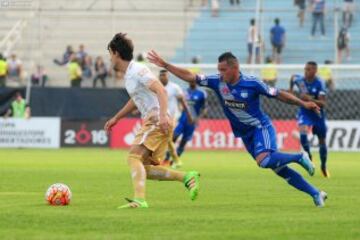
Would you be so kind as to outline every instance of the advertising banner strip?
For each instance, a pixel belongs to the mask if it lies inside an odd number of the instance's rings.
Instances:
[[[92,121],[88,121],[84,120],[84,121],[79,120],[73,121],[63,120],[61,124],[61,147],[109,147],[109,138],[107,134],[103,128],[104,128],[105,121],[99,120]]]
[[[20,119],[10,118],[4,119],[0,119],[0,148],[60,148],[60,118],[46,118],[38,117],[40,118]]]
[[[245,150],[241,140],[234,137],[232,133],[231,128],[227,120],[205,120],[199,120],[199,124],[194,134],[193,138],[187,145],[188,149],[205,150]],[[327,135],[327,143],[330,151],[360,151],[360,121],[328,121],[327,126],[328,130]],[[285,151],[300,151],[301,149],[299,138],[299,132],[296,120],[274,120],[273,123],[277,133],[277,144],[279,149]],[[128,148],[134,140],[136,132],[141,128],[141,119],[122,119],[113,129],[111,136],[110,143],[110,148]],[[316,151],[318,143],[318,139],[309,132],[309,139],[312,146]]]

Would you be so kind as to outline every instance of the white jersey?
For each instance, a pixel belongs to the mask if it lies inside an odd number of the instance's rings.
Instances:
[[[259,42],[259,38],[258,31],[256,26],[250,26],[248,29],[248,34],[247,39],[248,37],[248,43],[257,43]]]
[[[168,82],[168,83],[165,87],[166,92],[167,90],[168,100],[168,111],[171,117],[176,119],[177,118],[180,116],[180,112],[178,100],[179,97],[183,96],[183,92],[180,86],[172,82]]]
[[[149,89],[149,86],[155,81],[159,81],[152,73],[149,68],[145,65],[131,60],[124,76],[125,82],[125,87],[128,93],[140,112],[143,119],[147,118],[154,115],[159,116],[160,108],[158,100],[156,94]]]

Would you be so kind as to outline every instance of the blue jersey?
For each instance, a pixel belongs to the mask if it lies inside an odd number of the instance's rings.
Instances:
[[[202,110],[204,109],[207,95],[206,96],[206,92],[197,88],[193,90],[189,88],[188,87],[185,94],[188,106],[191,114],[193,118],[198,118]],[[184,111],[183,111],[179,121],[186,122],[188,121],[186,112]]]
[[[306,81],[304,77],[304,76],[299,75],[295,75],[294,78],[294,84],[297,88],[299,94],[305,94],[309,95],[315,99],[319,99],[319,96],[325,96],[326,94],[326,90],[324,82],[318,77],[314,77],[316,78],[311,82]],[[301,106],[298,113],[299,117],[305,116],[309,118],[315,119],[319,119],[319,117],[314,111],[306,109],[302,107]],[[321,114],[320,118],[324,118],[325,116],[323,108],[321,108]]]
[[[228,84],[222,80],[219,74],[210,76],[198,75],[196,78],[197,83],[202,86],[212,89],[216,94],[223,108],[224,113],[229,120],[234,134],[237,137],[243,137],[253,132],[253,130],[271,125],[271,121],[269,117],[262,112],[260,105],[260,95],[264,95],[268,97],[273,97],[277,96],[279,91],[275,88],[267,86],[265,83],[254,77],[241,74],[238,82],[234,85]]]

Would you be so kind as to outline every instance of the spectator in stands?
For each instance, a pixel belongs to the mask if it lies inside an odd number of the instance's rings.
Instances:
[[[145,58],[143,53],[139,53],[137,56],[136,61],[140,63],[145,63]]]
[[[76,52],[76,57],[78,60],[80,62],[78,63],[82,65],[85,61],[86,56],[88,56],[87,51],[86,53],[84,44],[80,44],[79,47],[79,49],[77,53]]]
[[[253,55],[254,50],[255,52],[255,61],[256,63],[260,63],[260,48],[261,42],[259,37],[259,33],[255,24],[255,19],[251,19],[250,21],[250,25],[248,29],[248,39],[247,43],[248,51],[248,57],[247,62],[249,65],[252,61]]]
[[[324,22],[325,14],[325,0],[311,0],[311,9],[313,17],[312,24],[311,37],[312,39],[315,35],[316,30],[318,23],[320,24],[321,32],[323,39],[325,36],[325,26]]]
[[[8,66],[8,80],[14,82],[15,82],[19,85],[21,85],[22,81],[23,72],[23,68],[21,60],[17,58],[18,57],[14,54],[12,54],[10,58],[7,62]]]
[[[219,1],[217,0],[211,0],[211,5],[212,17],[218,17],[219,15]]]
[[[84,61],[81,66],[82,67],[83,77],[84,78],[91,78],[92,76],[92,59],[88,54],[86,57],[85,55]]]
[[[30,107],[23,98],[20,92],[16,92],[15,95],[15,100],[11,103],[10,107],[6,113],[4,117],[10,117],[27,119],[30,118],[31,114],[31,110]]]
[[[350,51],[349,47],[350,39],[350,35],[346,27],[342,27],[339,32],[337,39],[338,57],[338,63],[341,63],[342,61],[343,52],[345,51],[347,61],[348,60],[350,60]]]
[[[200,63],[200,58],[199,56],[195,56],[191,59],[191,63],[194,65],[187,70],[189,70],[193,73],[196,74],[200,74],[201,72],[201,68],[196,65]]]
[[[294,5],[297,5],[299,9],[297,16],[299,20],[299,23],[300,27],[303,27],[304,23],[305,16],[306,4],[306,0],[294,0]]]
[[[345,28],[350,28],[352,24],[353,18],[353,14],[355,10],[355,5],[354,0],[344,0],[343,3],[343,11],[342,15],[343,21],[343,26],[347,27]]]
[[[276,18],[274,21],[275,25],[271,28],[270,33],[270,38],[272,46],[272,55],[275,62],[279,64],[281,61],[281,53],[283,48],[285,44],[285,40],[286,34],[285,36],[285,31],[284,27],[280,26],[280,22],[279,18]]]
[[[91,78],[92,76],[92,59],[85,50],[85,48],[84,44],[81,44],[80,43],[78,52],[76,53],[76,57],[80,65],[82,70],[83,78]]]
[[[71,55],[74,53],[73,49],[71,45],[68,45],[66,48],[65,53],[64,51],[63,58],[61,60],[55,59],[54,58],[54,63],[58,65],[62,66],[68,63]]]
[[[82,70],[78,60],[75,54],[72,54],[70,58],[70,62],[68,65],[69,75],[71,83],[71,87],[79,87],[81,86],[82,76]]]
[[[230,0],[230,3],[233,7],[235,5],[239,6],[240,4],[240,0]]]
[[[33,86],[40,86],[44,87],[45,86],[47,81],[48,81],[48,77],[43,66],[39,65],[37,65],[36,70],[36,72],[31,75],[31,81]]]
[[[266,62],[266,66],[261,70],[261,77],[264,82],[270,86],[274,87],[276,85],[277,77],[277,70],[270,56],[267,56],[265,62]]]
[[[93,86],[95,89],[98,80],[100,80],[102,84],[102,87],[105,88],[106,86],[106,80],[108,73],[107,67],[106,66],[104,62],[102,56],[101,58],[100,56],[96,58],[95,65],[94,64],[95,72],[95,77],[93,80]]]
[[[328,60],[325,60],[324,65],[319,68],[317,73],[320,78],[325,81],[325,82],[327,89],[332,90],[334,90],[334,83],[332,75],[332,71],[329,65],[332,64],[332,61]]]
[[[0,87],[5,87],[6,85],[6,80],[8,72],[8,65],[6,61],[6,60],[0,52]]]

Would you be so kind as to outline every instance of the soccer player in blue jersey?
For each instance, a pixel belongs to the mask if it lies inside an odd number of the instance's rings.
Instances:
[[[290,163],[296,163],[300,165],[312,176],[315,170],[314,166],[307,154],[300,153],[294,154],[282,153],[277,150],[276,137],[276,132],[269,117],[262,112],[260,105],[260,95],[264,95],[290,104],[294,104],[316,112],[320,112],[318,105],[311,101],[303,101],[292,94],[275,88],[269,87],[261,81],[254,77],[242,74],[239,69],[239,63],[237,59],[231,52],[227,52],[220,55],[218,59],[218,68],[219,74],[207,76],[194,74],[186,69],[175,66],[162,59],[155,51],[151,51],[148,55],[149,61],[158,66],[166,69],[173,74],[187,82],[195,82],[199,85],[212,89],[217,96],[229,121],[235,136],[242,139],[247,150],[256,161],[259,166],[263,168],[270,168],[279,176],[286,180],[289,184],[297,189],[306,193],[312,197],[316,206],[321,207],[325,206],[325,202],[327,194],[308,183],[299,173],[287,166]]]
[[[182,113],[179,119],[178,124],[174,131],[173,140],[175,143],[180,136],[181,136],[180,142],[177,148],[177,153],[180,158],[185,149],[186,144],[192,139],[195,130],[199,119],[205,114],[206,110],[206,99],[207,95],[205,91],[198,88],[195,81],[189,82],[189,87],[185,93],[188,106],[192,119],[189,119],[185,110]],[[175,168],[181,165],[174,163],[171,166]],[[168,154],[165,160],[169,160],[170,155]]]
[[[309,155],[311,160],[312,156],[310,150],[310,146],[307,135],[307,134],[312,126],[312,133],[317,136],[319,141],[319,150],[321,162],[321,170],[324,177],[330,177],[330,174],[326,167],[327,157],[326,135],[327,131],[325,113],[323,109],[326,103],[326,91],[324,83],[320,78],[316,76],[317,70],[317,62],[308,62],[305,67],[304,76],[296,75],[292,75],[290,82],[290,92],[294,92],[294,87],[296,87],[298,91],[300,98],[304,101],[313,102],[317,104],[321,109],[319,115],[301,106],[297,115],[300,134],[300,141],[303,148]]]

